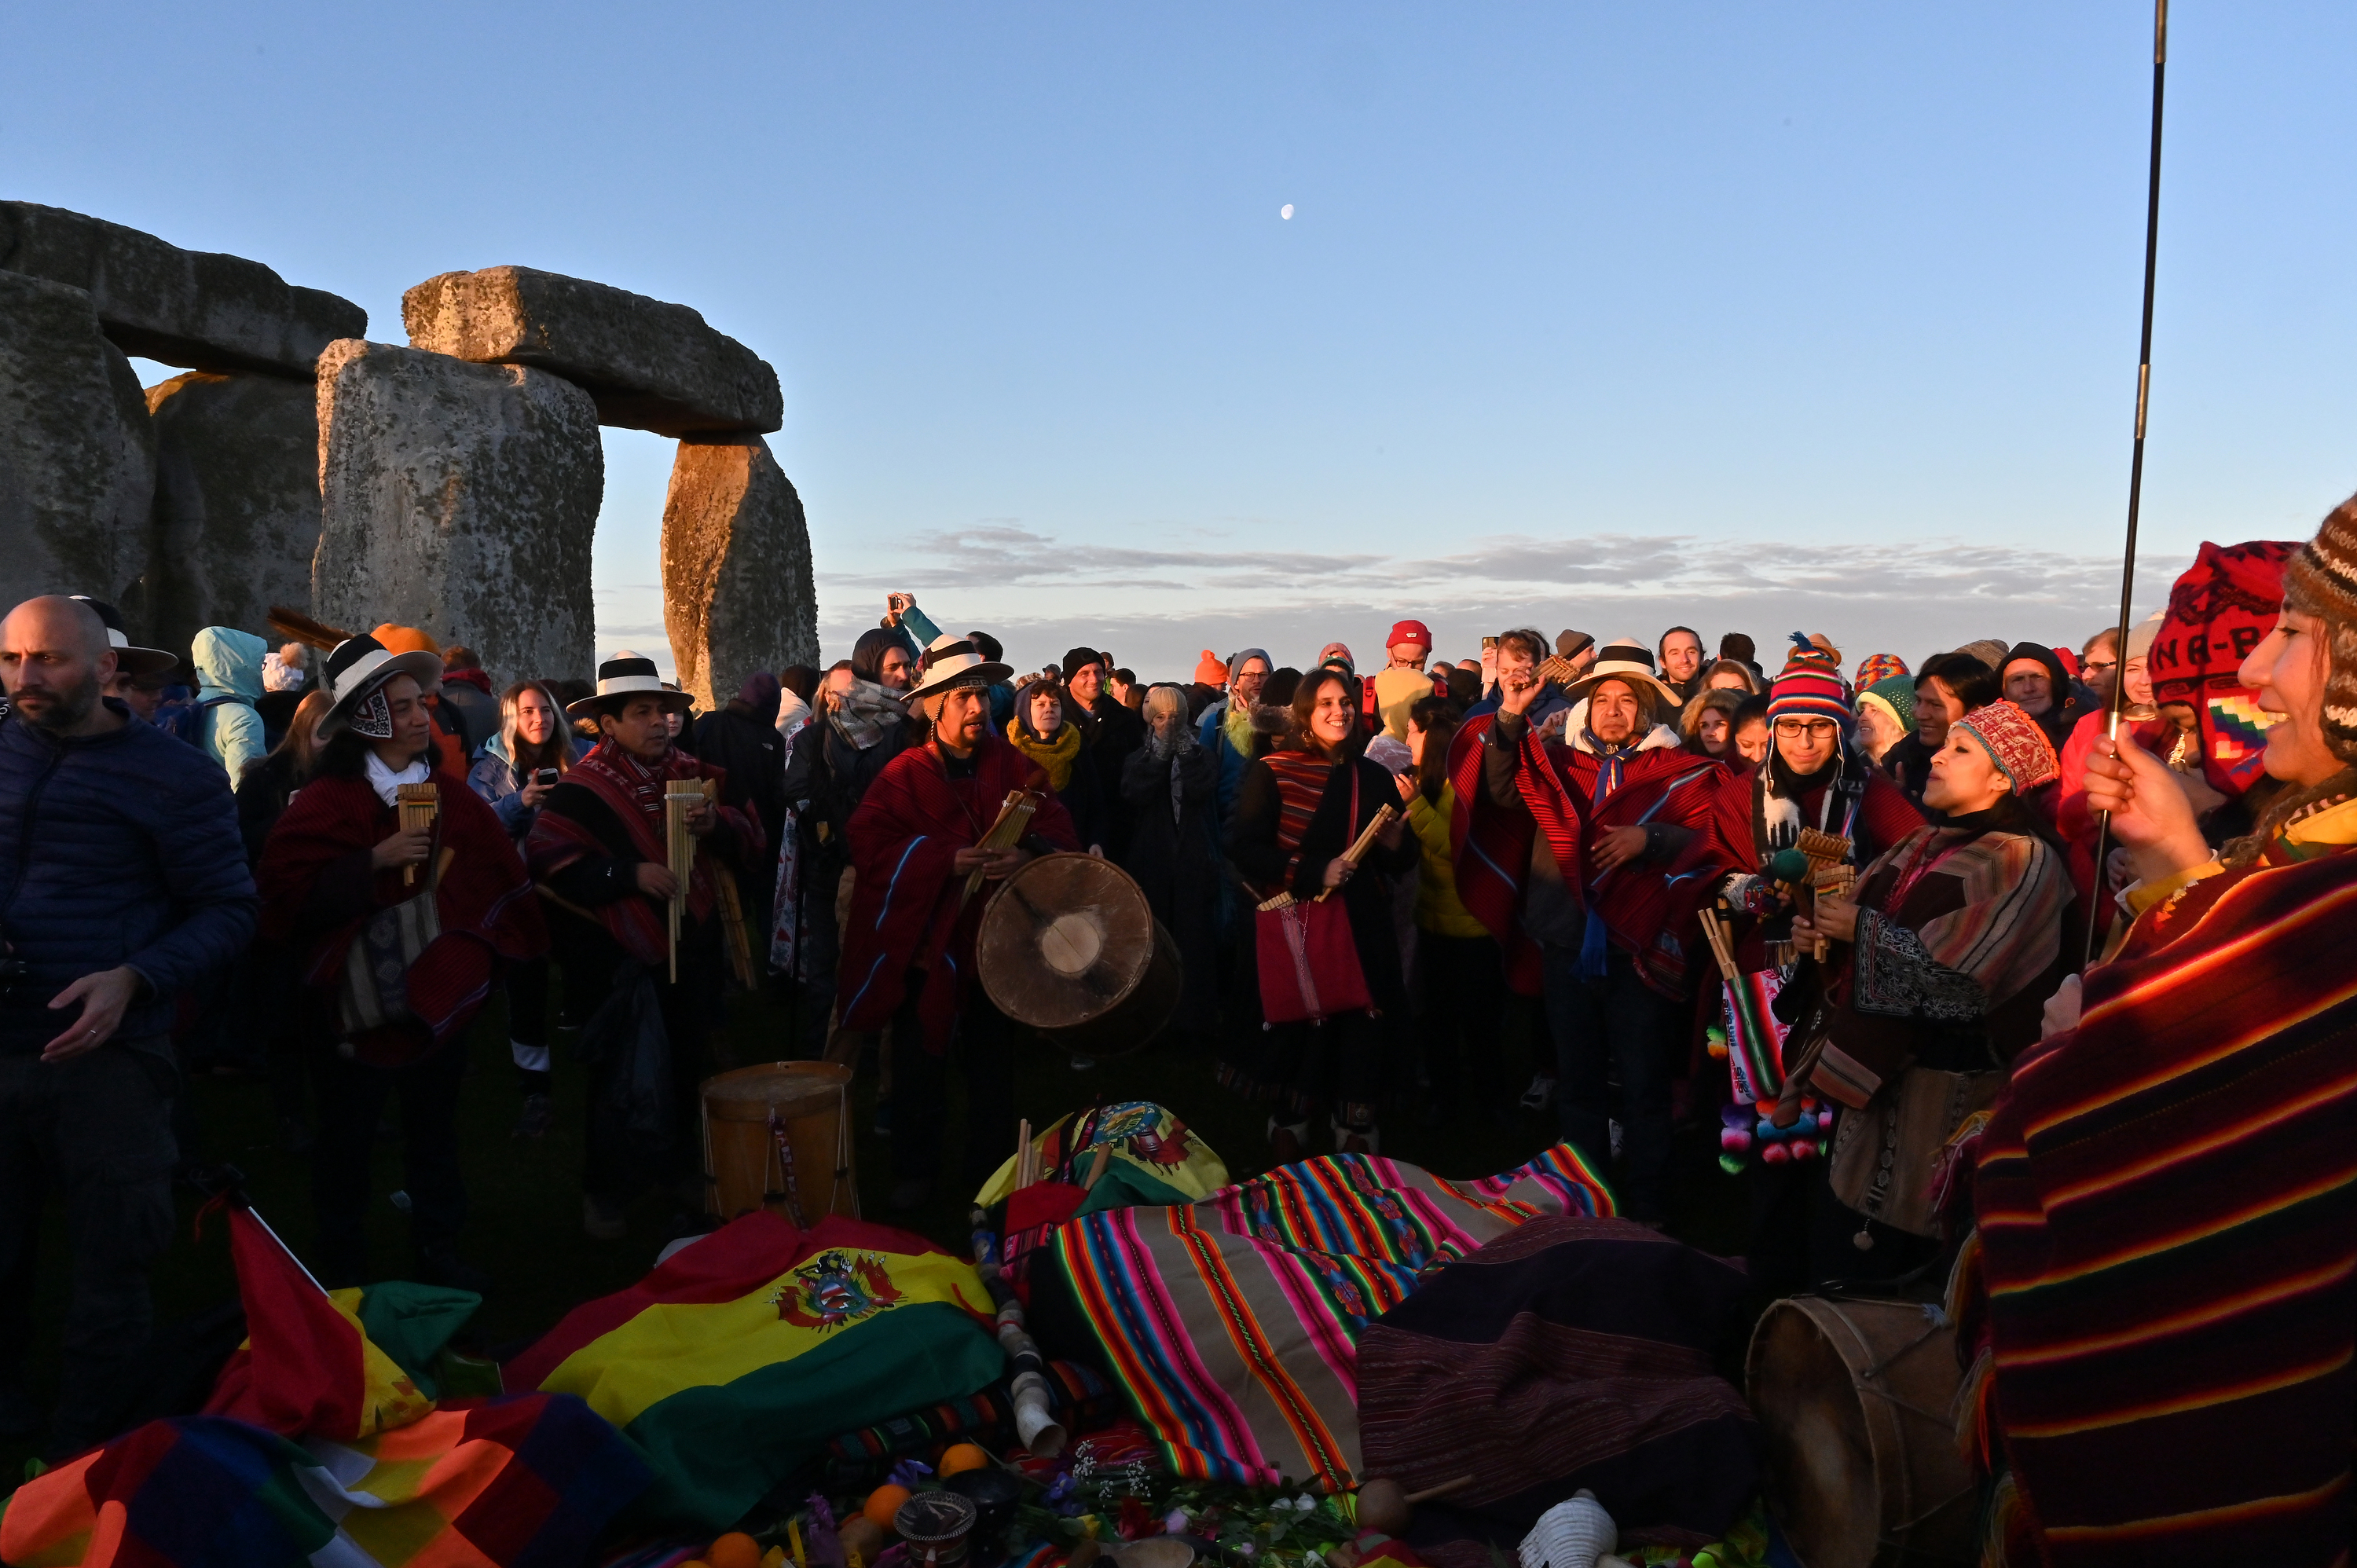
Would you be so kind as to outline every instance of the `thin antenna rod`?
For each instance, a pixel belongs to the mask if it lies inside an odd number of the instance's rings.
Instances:
[[[2160,191],[2168,0],[2156,0],[2156,12],[2148,188],[2140,349],[2122,584],[2116,628],[2114,690],[2108,707],[2106,732],[2116,746],[2126,699],[2126,647],[2132,613],[2149,389]],[[2109,812],[2098,813],[2093,865],[2093,893],[2099,900],[2108,882]],[[2093,908],[2087,911],[2086,964],[2093,964],[2098,949],[2097,924]]]

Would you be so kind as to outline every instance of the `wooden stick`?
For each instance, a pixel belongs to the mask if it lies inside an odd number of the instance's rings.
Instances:
[[[1469,1474],[1440,1484],[1406,1494],[1404,1499],[1410,1507],[1431,1500],[1471,1485],[1477,1477]]]
[[[1016,1156],[1014,1188],[1018,1191],[1028,1184],[1029,1165],[1032,1152],[1030,1124],[1027,1118],[1019,1121],[1017,1147]]]
[[[1738,982],[1739,975],[1732,952],[1730,935],[1721,925],[1715,910],[1705,908],[1697,911],[1702,929],[1721,971],[1723,979],[1729,983]]]

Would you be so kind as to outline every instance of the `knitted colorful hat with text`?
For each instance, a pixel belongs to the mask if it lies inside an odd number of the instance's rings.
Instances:
[[[2330,628],[2329,662],[2322,717],[2323,736],[2330,749],[2344,762],[2357,763],[2357,498],[2351,498],[2327,516],[2318,534],[2295,553],[2284,568],[2285,597],[2293,607],[2322,618]]]
[[[1795,632],[1785,666],[1770,685],[1768,715],[1771,725],[1782,715],[1818,716],[1833,719],[1846,730],[1853,722],[1849,690],[1842,676],[1837,656],[1810,641],[1805,635]]]
[[[1906,676],[1910,674],[1909,667],[1898,655],[1885,653],[1877,653],[1864,658],[1857,668],[1854,682],[1855,688],[1862,693],[1892,676]]]
[[[1982,746],[2010,782],[2017,797],[2060,776],[2059,761],[2051,743],[2026,711],[2008,700],[2002,699],[1966,714],[1950,727],[1964,731]]]
[[[2210,785],[2231,797],[2239,795],[2264,774],[2265,735],[2276,717],[2259,707],[2256,693],[2240,684],[2239,665],[2274,626],[2283,601],[2287,562],[2304,547],[2295,542],[2259,542],[2226,546],[2203,542],[2192,565],[2174,583],[2165,619],[2146,657],[2158,704],[2185,703],[2193,711],[2203,773]]]

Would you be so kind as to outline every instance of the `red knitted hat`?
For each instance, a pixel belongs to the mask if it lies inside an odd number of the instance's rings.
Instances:
[[[1804,635],[1796,633],[1786,664],[1770,686],[1768,716],[1770,723],[1786,714],[1829,718],[1846,730],[1855,722],[1848,688],[1842,676],[1838,655],[1811,642]]]
[[[2287,563],[2303,547],[2297,542],[2263,541],[2222,547],[2207,542],[2171,590],[2167,615],[2146,657],[2158,703],[2185,703],[2194,711],[2204,775],[2211,785],[2230,796],[2239,795],[2262,775],[2266,730],[2276,720],[2257,705],[2256,693],[2241,686],[2238,671],[2242,661],[2274,626],[2283,600]]]
[[[2050,740],[2025,710],[2010,701],[2002,699],[1967,713],[1951,727],[1963,729],[1980,744],[2012,785],[2017,797],[2060,776],[2059,761]]]

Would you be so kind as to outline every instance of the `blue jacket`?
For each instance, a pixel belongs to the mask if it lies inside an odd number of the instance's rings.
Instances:
[[[198,703],[233,697],[202,712],[202,741],[209,754],[222,766],[232,790],[242,777],[245,767],[266,754],[264,725],[253,704],[263,693],[263,662],[269,650],[261,638],[231,628],[211,627],[199,629],[192,642],[191,661],[199,679]]]
[[[504,732],[497,733],[477,753],[467,780],[476,794],[489,803],[511,839],[521,842],[529,832],[538,811],[524,805],[521,792],[523,781],[518,779],[506,743]],[[576,760],[584,748],[568,739],[572,758]]]
[[[128,963],[148,985],[125,1014],[117,1037],[163,1035],[173,1023],[175,996],[233,963],[254,934],[258,906],[226,777],[215,761],[136,717],[105,735],[61,741],[13,714],[0,723],[0,933],[29,971],[0,997],[0,1053],[35,1051],[63,1030],[71,1014],[49,1011],[47,1002],[75,979]],[[107,698],[108,707],[129,717],[122,703]]]

